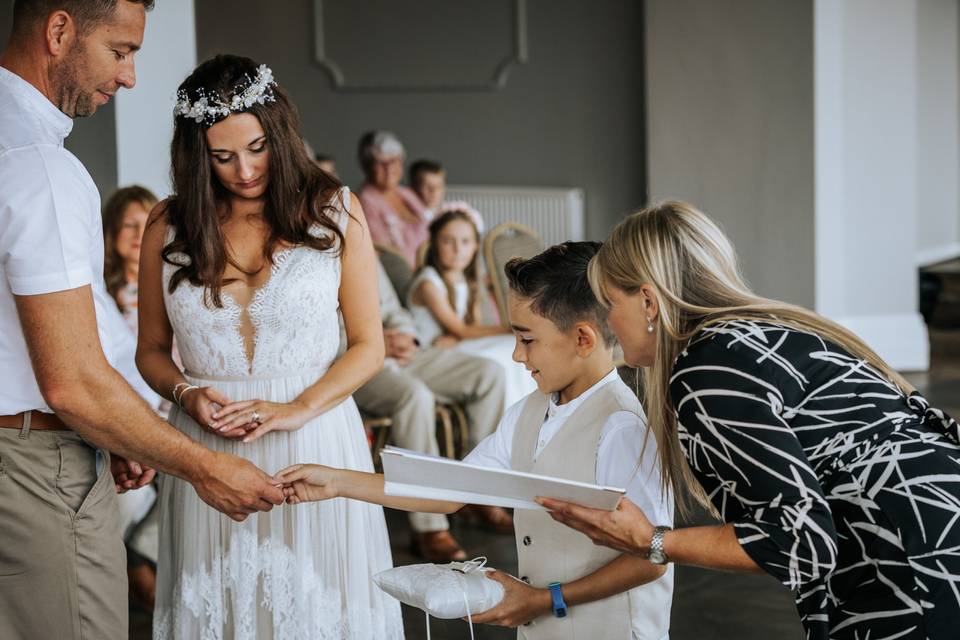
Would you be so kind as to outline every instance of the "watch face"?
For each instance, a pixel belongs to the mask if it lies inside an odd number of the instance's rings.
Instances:
[[[662,550],[652,549],[649,555],[649,561],[654,564],[664,564],[667,562],[667,558],[665,554]]]

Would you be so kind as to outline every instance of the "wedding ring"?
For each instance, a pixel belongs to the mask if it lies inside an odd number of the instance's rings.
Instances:
[[[251,412],[251,422],[258,423],[260,423],[260,417],[259,413],[255,410]]]

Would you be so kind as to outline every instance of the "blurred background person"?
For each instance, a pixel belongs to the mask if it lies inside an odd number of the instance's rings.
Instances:
[[[103,210],[103,223],[105,254],[104,277],[108,292],[114,300],[131,330],[136,336],[138,316],[138,298],[137,294],[141,241],[150,210],[157,204],[157,197],[145,187],[134,185],[118,189],[105,204]]]
[[[157,204],[157,197],[145,187],[133,185],[118,189],[106,202],[102,210],[105,254],[104,265],[104,277],[108,292],[115,302],[134,340],[138,329],[138,282],[141,242],[150,210]],[[127,569],[131,598],[148,612],[153,610],[156,585],[156,565],[158,549],[158,519],[154,508],[157,494],[152,485],[137,491],[123,493],[118,496],[121,532],[127,547]],[[164,416],[169,409],[169,404],[147,387],[139,375],[128,381],[154,409]],[[136,369],[131,357],[127,369]]]
[[[470,214],[479,234],[484,234],[484,223],[481,215],[474,207],[467,202],[462,200],[446,201],[446,170],[440,162],[428,159],[419,159],[412,163],[409,170],[409,183],[414,192],[418,195],[433,218],[449,211],[458,210]]]
[[[319,168],[330,175],[339,178],[337,171],[334,157],[331,155],[320,153],[315,153],[313,156],[316,163]]]
[[[365,180],[359,194],[360,201],[366,214],[372,238],[375,244],[395,247],[405,256],[410,266],[415,268],[417,250],[428,237],[429,214],[419,196],[411,189],[401,185],[405,152],[403,145],[392,132],[375,130],[363,134],[358,144],[358,158]]]
[[[304,137],[303,143],[309,157],[312,158],[319,168],[328,174],[339,179],[336,168],[334,157],[329,154],[317,152],[311,144]]]

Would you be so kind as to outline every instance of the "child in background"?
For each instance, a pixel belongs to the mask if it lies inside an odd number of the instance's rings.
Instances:
[[[468,213],[473,219],[475,225],[481,235],[484,231],[483,219],[478,211],[465,201],[445,201],[446,191],[446,171],[440,163],[434,160],[420,159],[412,164],[409,171],[409,180],[411,188],[419,195],[425,206],[434,218],[450,211],[458,210]]]
[[[485,292],[481,285],[478,269],[479,233],[472,217],[466,212],[454,210],[435,218],[429,227],[429,245],[423,265],[411,284],[407,295],[407,306],[414,317],[419,341],[425,345],[449,346],[467,353],[493,360],[503,367],[506,385],[505,408],[513,404],[535,388],[535,383],[521,366],[511,359],[515,343],[505,326],[482,323],[481,303]]]
[[[613,337],[606,323],[606,312],[593,295],[586,276],[587,266],[600,243],[571,242],[556,246],[529,260],[513,259],[505,268],[510,284],[510,321],[518,342],[515,357],[530,370],[539,388],[508,410],[495,433],[485,439],[464,461],[475,465],[518,470],[602,485],[625,487],[630,500],[642,503],[644,511],[664,525],[672,524],[672,496],[661,488],[656,442],[649,436],[639,401],[619,377],[613,365]],[[489,575],[504,585],[505,597],[494,609],[473,616],[473,622],[518,627],[518,637],[525,640],[591,638],[626,640],[665,640],[668,636],[672,591],[672,569],[633,555],[594,545],[587,537],[556,522],[544,511],[516,510],[515,519],[520,581],[498,571]],[[383,491],[383,476],[314,465],[296,465],[278,473],[290,503],[346,497],[400,509],[449,513],[462,507],[460,503],[386,496]]]

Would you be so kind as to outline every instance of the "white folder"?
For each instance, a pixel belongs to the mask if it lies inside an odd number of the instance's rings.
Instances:
[[[385,493],[392,496],[420,498],[525,509],[544,509],[534,501],[538,497],[554,498],[609,511],[615,509],[625,490],[518,471],[481,467],[446,458],[428,455],[388,445],[382,450],[381,455],[385,477]]]

